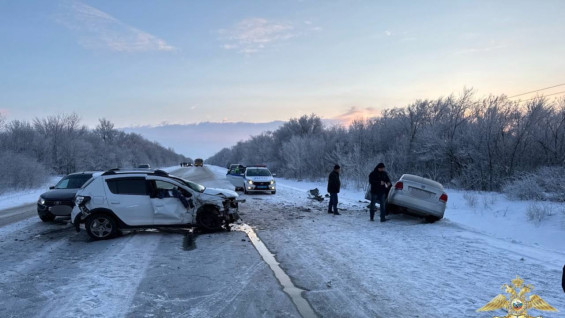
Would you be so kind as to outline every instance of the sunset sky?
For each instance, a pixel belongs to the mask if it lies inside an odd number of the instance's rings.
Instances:
[[[524,1],[475,1],[463,0],[425,1],[314,1],[310,0],[266,1],[66,1],[2,1],[0,5],[0,112],[9,120],[26,120],[55,114],[76,112],[85,124],[94,127],[98,118],[105,117],[120,127],[206,122],[269,122],[314,113],[327,119],[374,115],[384,108],[407,105],[417,99],[434,98],[460,92],[465,87],[474,88],[479,96],[491,94],[514,95],[565,82],[565,0]],[[565,85],[543,92],[547,94],[565,91]]]

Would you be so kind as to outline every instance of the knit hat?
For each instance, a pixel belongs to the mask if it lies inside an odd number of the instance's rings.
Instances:
[[[336,170],[340,169],[340,167],[337,163],[334,167],[334,170]]]
[[[377,170],[379,168],[385,168],[384,162],[383,164],[382,162],[380,163],[376,166]]]

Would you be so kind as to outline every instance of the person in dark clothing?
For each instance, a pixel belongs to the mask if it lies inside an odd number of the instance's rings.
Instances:
[[[565,265],[563,268],[562,284],[563,291],[565,292]]]
[[[340,171],[340,166],[336,164],[333,170],[329,175],[328,182],[327,191],[330,195],[330,199],[328,209],[328,213],[332,213],[335,215],[340,215],[337,209],[338,199],[338,194],[340,191],[340,179],[339,175]]]
[[[385,170],[385,166],[383,163],[379,163],[375,168],[369,175],[369,181],[371,188],[370,220],[370,221],[374,221],[375,207],[375,203],[379,202],[380,208],[380,221],[384,222],[388,220],[385,218],[386,212],[386,197],[388,190],[391,186],[390,178]]]

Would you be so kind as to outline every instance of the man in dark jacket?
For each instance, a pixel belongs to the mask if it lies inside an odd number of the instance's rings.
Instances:
[[[340,166],[336,164],[333,170],[329,175],[327,191],[330,195],[330,199],[328,209],[328,213],[332,213],[335,215],[340,215],[337,209],[338,199],[338,194],[340,191],[340,177],[339,179]]]
[[[565,292],[565,265],[563,268],[562,284],[563,291]]]
[[[385,166],[383,163],[379,163],[375,168],[369,175],[369,181],[371,188],[370,220],[370,221],[374,221],[375,207],[375,203],[379,202],[380,208],[380,221],[384,222],[388,220],[385,218],[386,212],[386,195],[391,185],[390,178],[385,170]]]

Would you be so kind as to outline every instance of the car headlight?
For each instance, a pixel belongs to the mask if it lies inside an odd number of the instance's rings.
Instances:
[[[248,181],[249,184],[253,184],[253,181],[252,180],[248,180]]]
[[[44,199],[40,197],[38,200],[38,203],[41,205],[45,205],[46,202],[45,199]]]
[[[271,179],[270,184],[274,184],[275,182],[276,181],[272,180]]]

